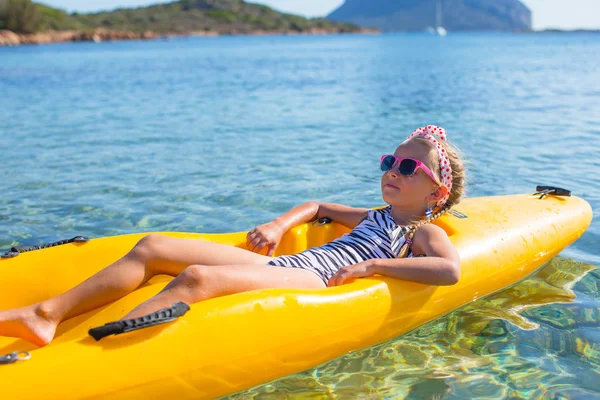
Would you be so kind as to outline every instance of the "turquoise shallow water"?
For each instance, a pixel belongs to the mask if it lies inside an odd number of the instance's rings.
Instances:
[[[430,123],[442,125],[469,160],[469,196],[532,192],[538,183],[567,187],[600,210],[599,168],[600,128],[600,34],[535,35],[452,35],[442,38],[413,34],[370,36],[184,38],[151,42],[78,43],[0,48],[0,139],[3,145],[0,175],[0,250],[14,245],[42,243],[82,234],[94,237],[144,231],[228,232],[252,228],[305,201],[313,199],[362,206],[380,205],[378,156],[394,149],[414,128]],[[579,398],[600,397],[599,251],[600,226],[595,220],[582,238],[529,280],[454,312],[394,341],[343,357],[312,370],[243,392],[231,398],[337,397],[390,398]]]

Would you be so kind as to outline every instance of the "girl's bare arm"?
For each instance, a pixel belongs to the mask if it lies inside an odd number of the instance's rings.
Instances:
[[[378,274],[415,282],[432,285],[454,285],[460,280],[460,261],[458,253],[450,241],[447,235],[440,227],[429,224],[419,228],[415,234],[411,248],[414,255],[424,255],[425,257],[386,259],[374,259],[345,267],[339,270],[329,281],[329,286],[336,286],[361,277],[366,277]]]
[[[333,221],[352,228],[358,224],[367,214],[368,209],[350,207],[331,203],[308,202],[294,208],[270,222],[259,226],[249,232],[247,237],[248,247],[250,250],[257,252],[267,246],[267,255],[272,255],[281,238],[285,232],[294,227],[304,223],[327,217]]]
[[[333,221],[351,228],[355,227],[367,214],[368,209],[351,207],[339,204],[315,202],[309,202],[294,208],[273,221],[285,227],[286,231],[298,225],[325,217],[329,218]]]
[[[445,231],[436,225],[429,224],[421,227],[417,230],[413,239],[412,249],[413,255],[422,255],[426,257],[417,257],[409,259],[387,259],[376,260],[374,269],[375,273],[421,283],[439,285],[451,285],[457,283],[460,278],[460,261],[458,253],[450,241]]]

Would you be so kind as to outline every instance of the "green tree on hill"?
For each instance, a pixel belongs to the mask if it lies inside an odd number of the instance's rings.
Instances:
[[[30,0],[0,0],[0,28],[9,30],[20,33],[33,33],[39,31],[41,19],[35,4]]]
[[[7,0],[0,0],[0,29],[7,29],[6,22]]]

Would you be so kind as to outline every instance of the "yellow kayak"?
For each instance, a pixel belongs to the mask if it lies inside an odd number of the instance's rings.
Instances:
[[[187,313],[175,321],[95,341],[88,333],[89,329],[117,320],[144,300],[159,292],[171,278],[160,275],[129,295],[104,307],[64,322],[50,345],[40,349],[20,339],[0,337],[0,356],[17,351],[29,351],[30,359],[0,366],[2,398],[59,400],[78,399],[211,399],[310,368],[344,354],[392,339],[472,301],[516,283],[535,271],[582,235],[591,222],[592,214],[589,204],[580,198],[538,194],[488,197],[466,199],[435,223],[445,230],[460,253],[462,273],[460,282],[454,286],[436,287],[377,276],[337,287],[315,290],[261,290],[227,296],[193,304]],[[15,258],[0,259],[0,310],[28,305],[64,292],[125,254],[145,234],[133,234],[89,240],[85,243],[73,243],[19,254]],[[286,234],[276,254],[294,253],[330,241],[349,230],[332,222],[322,226],[307,224],[296,227]],[[244,247],[246,233],[206,234],[160,232],[165,235],[211,241]]]

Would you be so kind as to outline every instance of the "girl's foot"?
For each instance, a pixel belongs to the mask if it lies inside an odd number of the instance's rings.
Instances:
[[[39,304],[21,308],[0,311],[0,336],[17,337],[30,342],[38,346],[44,346],[51,342],[54,337],[58,323],[53,321],[48,312],[45,312]]]

